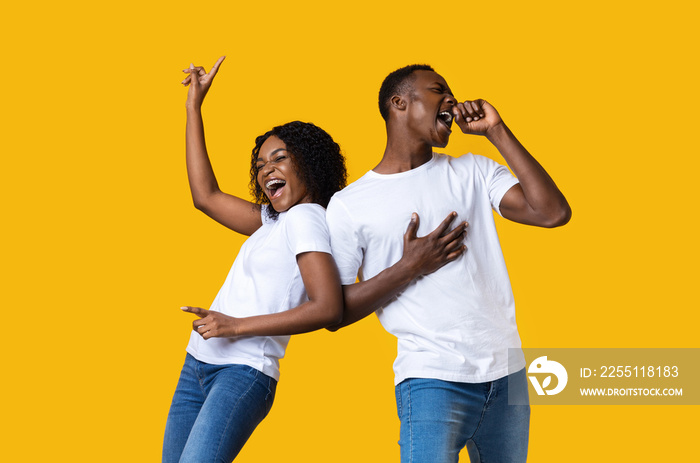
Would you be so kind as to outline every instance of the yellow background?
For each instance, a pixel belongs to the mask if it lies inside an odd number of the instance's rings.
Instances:
[[[191,319],[178,308],[185,304],[209,306],[243,240],[192,208],[184,166],[185,89],[179,84],[190,61],[210,67],[219,55],[228,55],[204,108],[208,143],[220,184],[228,192],[247,196],[247,162],[255,135],[291,119],[311,120],[330,132],[345,149],[352,181],[377,163],[384,145],[384,128],[375,105],[379,83],[388,72],[407,63],[428,62],[444,75],[459,99],[487,98],[564,191],[575,212],[569,226],[549,231],[498,221],[516,299],[522,340],[525,347],[698,347],[697,224],[698,129],[697,12],[691,1],[381,2],[153,2],[128,0],[117,2],[13,2],[2,7],[2,296],[4,311],[0,460],[7,461],[158,461],[166,415],[184,355]],[[368,462],[398,461],[397,430],[391,367],[395,343],[373,318],[341,332],[307,334],[291,339],[274,408],[247,444],[237,461]],[[697,407],[683,406],[533,406],[530,462],[686,460],[695,454]],[[454,133],[446,153],[476,152],[501,159],[486,140]]]

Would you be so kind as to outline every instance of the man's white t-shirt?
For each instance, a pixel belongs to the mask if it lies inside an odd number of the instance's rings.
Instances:
[[[242,317],[278,313],[295,307],[308,300],[296,259],[296,255],[307,252],[331,253],[324,208],[317,204],[299,204],[278,215],[278,220],[269,220],[263,207],[262,214],[263,225],[244,242],[223,285],[209,309],[236,317]],[[203,339],[200,335],[193,331],[186,351],[200,361],[212,364],[243,364],[254,368],[275,379],[279,380],[279,361],[284,355],[290,336],[257,336]]]
[[[525,359],[508,362],[508,348],[520,348],[512,290],[496,229],[492,210],[499,212],[499,204],[504,194],[518,182],[507,168],[485,157],[469,154],[456,158],[435,153],[429,162],[409,171],[384,175],[371,171],[332,197],[326,213],[333,252],[344,285],[354,283],[357,275],[361,281],[368,280],[400,260],[403,250],[403,237],[413,211],[420,216],[419,237],[430,233],[453,211],[458,213],[453,226],[465,220],[469,223],[465,243],[468,249],[460,258],[413,282],[401,293],[376,312],[384,328],[398,338],[397,357],[394,364],[395,385],[408,378],[427,378],[470,383],[491,381],[523,368]]]

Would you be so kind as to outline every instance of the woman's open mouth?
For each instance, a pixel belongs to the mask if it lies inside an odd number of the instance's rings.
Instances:
[[[281,195],[284,187],[286,185],[286,181],[279,179],[272,179],[265,183],[265,187],[267,191],[268,198],[272,201]]]

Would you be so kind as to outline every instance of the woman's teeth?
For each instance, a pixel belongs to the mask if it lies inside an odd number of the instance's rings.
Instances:
[[[280,187],[285,185],[287,183],[283,180],[277,179],[272,179],[265,184],[265,187],[269,189],[276,189]]]
[[[265,186],[268,191],[268,195],[270,199],[275,198],[281,194],[281,189],[286,185],[286,181],[279,179],[272,179],[265,183]]]

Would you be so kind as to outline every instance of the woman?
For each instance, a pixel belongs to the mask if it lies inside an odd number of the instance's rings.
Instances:
[[[250,236],[243,245],[227,278],[209,310],[193,307],[182,308],[196,315],[184,365],[168,416],[163,451],[163,462],[187,462],[232,461],[271,407],[279,374],[279,359],[283,356],[290,335],[314,330],[338,323],[342,319],[343,297],[337,270],[331,255],[324,209],[333,193],[346,185],[346,168],[339,147],[327,133],[312,124],[295,121],[275,128],[256,139],[251,161],[251,186],[256,203],[223,193],[219,188],[206,151],[201,110],[202,103],[222,62],[222,56],[207,74],[203,68],[191,65],[183,84],[189,87],[187,100],[186,159],[190,187],[195,206],[216,221],[237,232]]]

